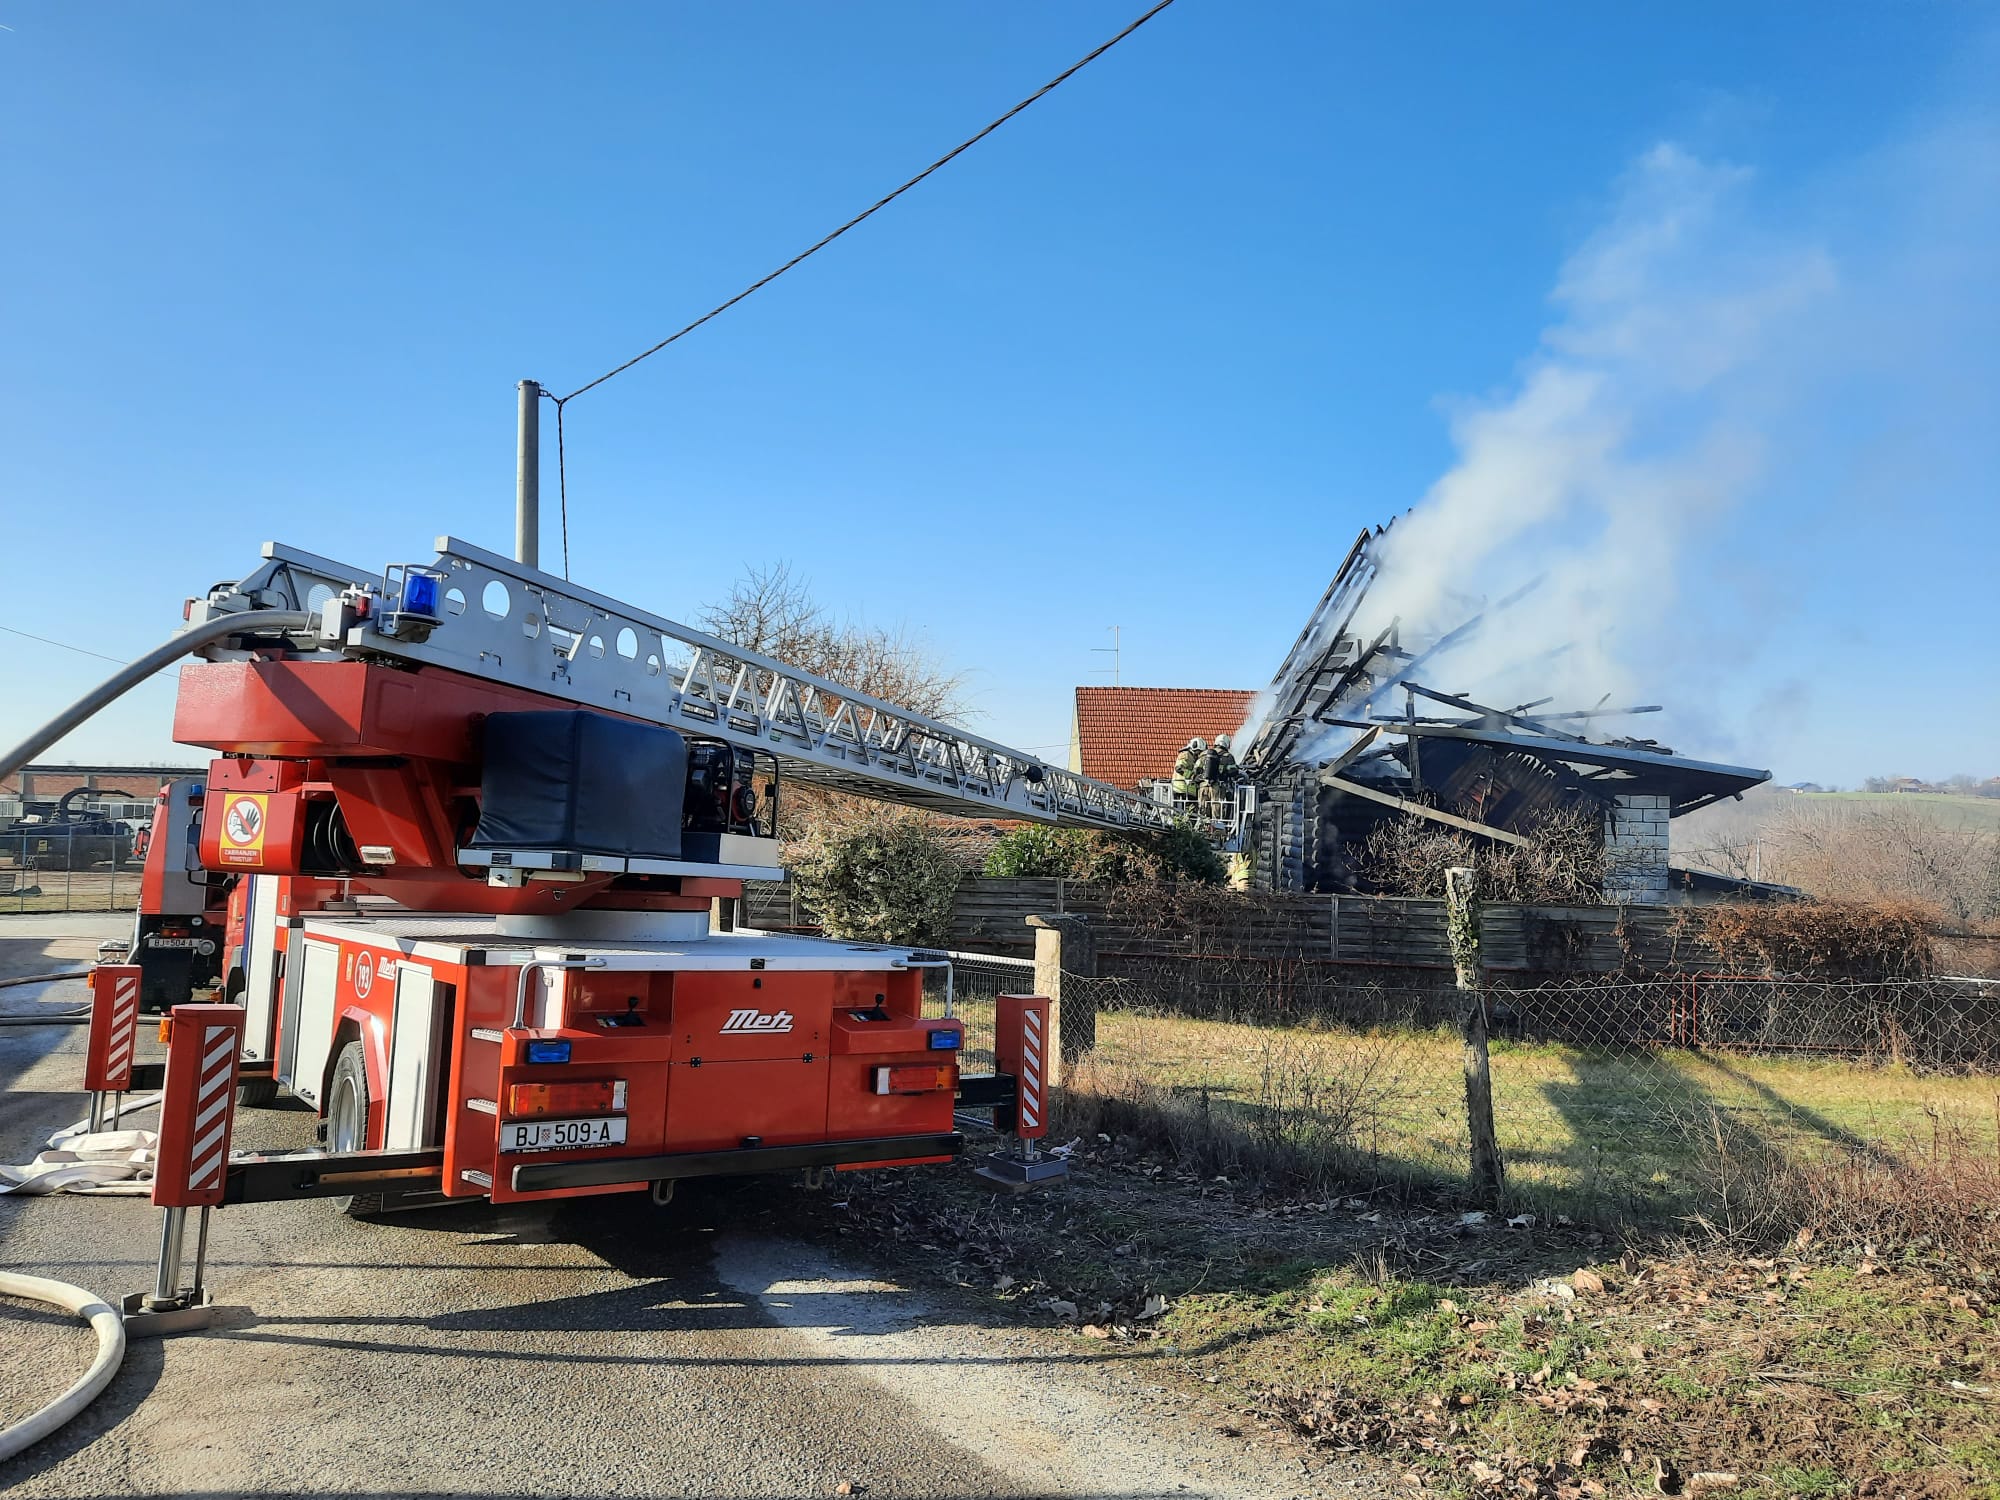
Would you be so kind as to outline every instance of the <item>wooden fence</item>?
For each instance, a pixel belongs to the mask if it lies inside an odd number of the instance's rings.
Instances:
[[[1081,915],[1099,920],[1098,952],[1107,959],[1226,957],[1250,960],[1310,959],[1411,969],[1451,970],[1442,900],[1359,896],[1299,896],[1261,903],[1220,931],[1141,930],[1106,919],[1108,888],[1055,878],[995,879],[969,876],[958,888],[949,941],[953,949],[1032,957],[1034,946],[1029,915]],[[1492,905],[1481,909],[1482,947],[1490,969],[1542,973],[1667,972],[1715,968],[1719,958],[1684,927],[1682,906],[1556,908]],[[745,919],[750,926],[813,929],[814,915],[798,901],[795,886],[755,883],[746,888]]]

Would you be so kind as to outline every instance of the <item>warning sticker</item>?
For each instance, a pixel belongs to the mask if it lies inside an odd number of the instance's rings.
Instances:
[[[268,797],[261,794],[242,794],[231,797],[225,809],[219,849],[222,862],[227,864],[262,865],[267,823]]]

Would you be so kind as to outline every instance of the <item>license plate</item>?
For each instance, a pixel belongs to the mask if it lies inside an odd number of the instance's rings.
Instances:
[[[499,1149],[503,1152],[518,1152],[597,1148],[625,1144],[627,1137],[627,1119],[622,1116],[609,1117],[507,1121],[501,1125]]]

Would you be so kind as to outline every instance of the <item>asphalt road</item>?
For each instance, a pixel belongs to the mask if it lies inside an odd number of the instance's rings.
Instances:
[[[1216,1437],[1213,1413],[1149,1369],[1139,1351],[1036,1330],[990,1328],[932,1296],[878,1278],[784,1232],[795,1186],[774,1182],[691,1193],[665,1209],[620,1197],[529,1209],[453,1208],[376,1224],[349,1221],[324,1203],[240,1206],[216,1213],[209,1265],[223,1317],[205,1333],[135,1342],[112,1388],[73,1425],[0,1469],[0,1490],[25,1497],[296,1495],[446,1496],[1283,1496],[1355,1493],[1354,1476],[1306,1470],[1296,1457]],[[108,1298],[150,1285],[159,1216],[143,1198],[0,1198],[0,1266],[80,1283]],[[25,1162],[51,1129],[78,1117],[82,1028],[0,1028],[0,1153]],[[68,966],[124,925],[113,917],[0,918],[0,977]],[[33,1355],[0,1355],[10,1421],[31,1406],[23,1391],[61,1371],[48,1322],[0,1308],[0,1340]],[[308,1145],[308,1115],[252,1110],[239,1116],[238,1147]],[[74,983],[49,991],[0,989],[0,1014],[54,1009],[86,998]]]

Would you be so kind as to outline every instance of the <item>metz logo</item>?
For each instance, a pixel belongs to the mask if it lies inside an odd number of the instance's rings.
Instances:
[[[739,1009],[732,1011],[720,1030],[721,1034],[742,1033],[788,1033],[793,1029],[794,1017],[789,1011],[782,1010],[766,1013],[753,1009]]]

